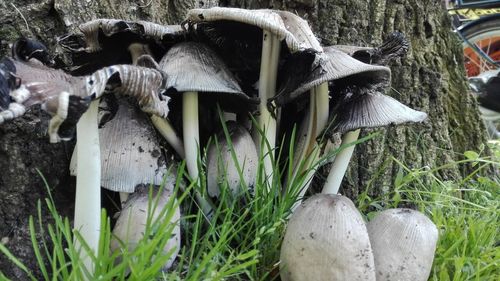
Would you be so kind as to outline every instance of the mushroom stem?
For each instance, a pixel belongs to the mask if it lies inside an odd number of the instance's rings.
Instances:
[[[347,169],[349,163],[355,147],[354,143],[342,150],[336,155],[330,170],[329,174],[322,190],[322,193],[327,194],[337,194],[343,178]],[[359,137],[360,129],[356,129],[358,130],[346,132],[342,138],[342,146],[351,144],[351,143],[356,141]]]
[[[193,181],[196,181],[199,188],[200,184],[198,158],[200,149],[199,144],[198,98],[198,92],[183,92],[183,127],[184,149],[186,164],[189,175]],[[194,193],[195,191],[195,198],[198,203],[200,208],[208,219],[211,220],[213,209],[211,205],[199,192],[195,186]]]
[[[326,126],[328,122],[329,106],[329,96],[328,83],[323,83],[311,89],[310,98],[310,105],[307,119],[308,126],[307,135],[303,137],[301,147],[297,150],[301,153],[296,161],[294,161],[295,171],[292,179],[295,179],[299,173],[307,172],[301,184],[298,188],[299,191],[298,200],[292,207],[292,211],[299,206],[301,200],[312,181],[314,175],[317,169],[314,167],[319,159],[320,155],[320,146],[316,140],[321,132]],[[305,122],[301,125],[304,126]]]
[[[198,92],[183,92],[183,127],[184,149],[186,158],[186,165],[190,176],[194,181],[199,181],[199,172],[197,158],[198,160],[199,148],[199,141],[198,96]]]
[[[177,133],[169,121],[156,115],[152,115],[151,120],[153,124],[158,131],[166,140],[168,142],[181,158],[185,158],[184,144],[183,144],[182,140],[178,137]]]
[[[268,109],[268,99],[275,95],[278,64],[281,43],[277,36],[270,32],[263,29],[263,39],[260,70],[259,81],[259,93],[260,103],[259,108],[260,114],[258,120],[258,124],[263,133],[265,140],[262,144],[261,141],[256,141],[257,146],[263,156],[265,177],[270,179],[273,173],[274,152],[276,137],[276,120]],[[254,136],[256,140],[260,140],[259,132],[257,129]],[[271,186],[269,183],[268,187],[268,191],[270,190]]]
[[[98,248],[100,228],[100,220],[101,198],[100,194],[101,172],[100,153],[98,129],[98,105],[99,101],[93,101],[88,110],[81,118],[77,125],[77,168],[76,191],[75,206],[74,229],[78,230],[85,241],[88,245],[95,253]],[[81,257],[85,266],[92,273],[94,266],[90,255],[93,253],[87,253],[82,249]],[[74,244],[80,244],[77,239]]]

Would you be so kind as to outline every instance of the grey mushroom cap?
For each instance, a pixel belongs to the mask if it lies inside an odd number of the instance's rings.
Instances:
[[[427,117],[426,113],[409,108],[392,97],[384,95],[377,91],[369,93],[356,95],[353,94],[349,101],[339,106],[337,112],[331,116],[336,125],[332,127],[335,132],[343,133],[362,128],[369,128],[380,127],[390,125],[397,125],[410,122],[423,122]]]
[[[377,281],[401,280],[408,281],[423,281],[428,280],[432,266],[438,238],[438,230],[434,223],[423,214],[417,211],[409,209],[391,209],[378,213],[367,225],[367,227],[375,259],[375,265],[377,273]]]
[[[297,61],[290,61],[290,66],[283,69],[289,72],[282,75],[288,78],[282,84],[277,96],[275,97],[274,102],[278,105],[283,105],[296,99],[314,87],[323,83],[349,77],[355,80],[361,80],[356,76],[365,77],[369,76],[372,83],[381,84],[388,86],[390,85],[391,72],[389,68],[382,66],[366,64],[355,59],[347,54],[332,47],[325,47],[324,52],[316,53],[311,64],[307,70],[296,71],[303,65],[307,65],[307,62],[303,62],[304,57],[297,57]]]
[[[227,68],[222,60],[218,57],[216,53],[207,46],[201,43],[193,42],[184,42],[173,46],[162,59],[159,64],[159,68],[163,71],[168,74],[166,87],[167,91],[174,90],[178,92],[198,92],[231,94],[231,97],[243,100],[251,100],[248,96],[244,94],[238,83],[232,74]]]
[[[101,149],[101,186],[112,191],[133,193],[137,185],[142,184],[161,185],[167,169],[166,159],[159,144],[155,131],[147,115],[136,109],[134,104],[123,98],[115,99],[105,99],[101,101],[100,108],[108,108],[118,107],[112,119],[108,121],[104,120],[112,113],[108,111],[100,111],[99,141]]]
[[[365,223],[361,215],[349,198],[340,195],[326,194],[316,194],[304,201],[295,211],[288,224],[281,248],[280,261],[280,275],[283,281],[298,281],[349,280],[358,281],[375,280],[375,270],[374,259]]]

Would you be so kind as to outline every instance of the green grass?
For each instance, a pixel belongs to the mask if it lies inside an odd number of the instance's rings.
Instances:
[[[109,219],[104,209],[102,215],[102,233],[98,251],[92,258],[97,266],[95,273],[88,272],[82,264],[74,240],[81,238],[77,231],[72,230],[68,219],[59,216],[51,198],[45,200],[45,205],[39,204],[38,213],[40,218],[42,208],[48,208],[54,219],[54,225],[41,225],[37,219],[29,218],[33,244],[43,280],[83,280],[84,276],[91,280],[279,280],[279,250],[296,192],[293,187],[300,186],[301,177],[291,183],[290,191],[283,196],[279,180],[290,175],[290,168],[285,171],[277,171],[273,178],[266,181],[262,172],[258,172],[254,196],[245,193],[241,199],[223,192],[217,204],[213,219],[209,223],[189,195],[195,185],[189,185],[184,193],[176,188],[177,200],[172,200],[163,210],[162,216],[156,221],[148,220],[146,234],[137,250],[121,253],[109,253],[109,244],[112,237]],[[378,198],[370,198],[367,191],[359,197],[357,203],[360,210],[369,218],[378,210],[405,205],[412,205],[430,217],[438,227],[440,236],[430,280],[500,280],[499,216],[500,210],[500,189],[499,179],[484,178],[475,173],[461,182],[449,182],[441,180],[438,175],[439,170],[451,165],[471,165],[479,171],[492,166],[498,169],[500,161],[481,157],[477,153],[466,152],[466,160],[433,169],[409,169],[395,159],[400,165],[400,172],[394,180],[393,191]],[[172,217],[174,204],[181,204],[183,212],[180,224],[182,228],[182,247],[172,270],[162,273],[161,266],[171,255],[160,250],[171,234],[172,224],[168,223]],[[1,243],[0,251],[34,280],[33,273],[14,257]],[[37,232],[49,233],[50,241],[37,242],[35,236]],[[181,166],[177,182],[180,187],[183,170]],[[0,280],[7,280],[0,271]],[[497,160],[500,151],[497,146]],[[266,188],[269,183],[270,191]]]

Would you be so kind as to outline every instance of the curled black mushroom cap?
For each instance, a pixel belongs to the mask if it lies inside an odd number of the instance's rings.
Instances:
[[[168,97],[161,95],[163,91],[164,75],[159,71],[153,69],[127,65],[120,65],[109,67],[99,70],[88,76],[78,77],[72,76],[60,70],[53,69],[43,65],[38,61],[33,59],[27,62],[7,59],[14,64],[16,71],[15,76],[22,80],[19,88],[11,92],[10,96],[16,101],[9,106],[16,105],[24,109],[41,103],[43,109],[53,116],[49,125],[49,135],[52,143],[59,141],[58,131],[61,125],[66,131],[75,126],[80,117],[85,111],[89,104],[90,100],[98,98],[107,92],[114,91],[120,94],[135,97],[142,109],[146,112],[165,117],[168,113]],[[4,119],[12,119],[25,113],[21,113]]]
[[[347,78],[345,84],[361,82],[366,83],[383,83],[387,87],[390,83],[390,69],[382,66],[365,64],[340,51],[334,47],[324,47],[324,53],[318,53],[312,58],[314,59],[307,72],[301,71],[302,74],[297,73],[297,68],[295,66],[308,64],[311,58],[298,55],[288,61],[291,66],[283,69],[290,73],[282,75],[289,78],[281,84],[281,89],[272,101],[278,106],[283,105],[296,99],[313,87],[329,81],[335,81],[343,78]],[[369,79],[367,82],[365,78]]]
[[[79,26],[81,33],[63,35],[59,39],[59,43],[66,51],[70,53],[72,67],[69,69],[76,74],[88,74],[102,67],[117,64],[132,63],[132,59],[129,50],[130,45],[136,43],[147,46],[153,57],[159,60],[165,53],[169,47],[184,40],[185,36],[185,31],[178,25],[162,25],[144,21],[128,21],[116,19],[99,19],[87,22]]]
[[[10,96],[10,92],[17,88],[20,84],[20,80],[16,78],[15,73],[16,71],[14,63],[9,59],[5,58],[0,61],[0,111],[8,109],[9,105],[12,101]]]
[[[334,47],[337,49],[347,53],[354,58],[367,64],[386,65],[392,60],[396,58],[405,56],[409,49],[410,43],[404,34],[400,32],[396,31],[391,33],[381,45],[377,47],[358,47],[354,46],[338,45]]]
[[[20,38],[16,40],[12,47],[12,55],[15,59],[20,60],[27,61],[33,58],[36,59],[44,64],[49,66],[54,65],[54,60],[52,59],[46,46],[40,42],[31,39],[25,38]]]

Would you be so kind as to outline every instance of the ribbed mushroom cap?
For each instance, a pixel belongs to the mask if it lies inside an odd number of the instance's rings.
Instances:
[[[240,167],[244,182],[249,189],[249,193],[253,193],[253,188],[255,184],[255,180],[257,175],[258,157],[256,147],[250,134],[244,127],[232,121],[226,123],[231,142],[231,147],[227,142],[225,134],[222,132],[217,135],[217,145],[213,142],[208,150],[207,157],[207,188],[209,196],[217,198],[220,194],[220,189],[226,181],[233,196],[238,196],[245,192],[242,188],[241,178],[233,158],[232,153],[236,155],[236,161]],[[231,151],[232,146],[233,152]]]
[[[280,15],[272,10],[252,10],[236,8],[216,7],[208,9],[193,9],[187,12],[186,21],[192,24],[207,22],[229,21],[242,23],[260,28],[260,29],[269,31],[278,36],[279,40],[284,40],[286,43],[290,51],[293,52],[306,48],[304,48],[300,43],[286,27]]]
[[[420,212],[408,209],[389,209],[380,213],[367,224],[368,231],[375,259],[375,264],[377,281],[399,280],[404,281],[423,281],[428,280],[430,273],[436,248],[436,244],[438,239],[438,230],[432,221]]]
[[[107,98],[101,101],[100,107],[105,109],[100,111],[99,141],[101,149],[101,186],[112,191],[133,193],[137,185],[141,184],[150,185],[148,184],[160,185],[167,169],[166,160],[161,148],[154,129],[147,115],[136,109],[134,104],[123,98]],[[108,114],[113,114],[116,109],[114,116],[108,121],[104,120],[110,117]]]
[[[305,201],[297,208],[288,224],[281,248],[280,277],[285,281],[300,281],[349,280],[358,281],[375,280],[375,269],[373,255],[364,220],[350,199],[341,195],[325,194],[316,194]]]
[[[111,241],[111,252],[118,251],[122,247],[120,241],[128,248],[128,251],[133,251],[144,236],[148,214],[148,204],[149,200],[148,195],[148,188],[143,186],[134,193],[130,195],[123,208],[113,230],[113,238]],[[174,224],[170,237],[162,250],[164,255],[171,251],[171,256],[163,267],[164,270],[168,269],[172,264],[176,257],[180,249],[181,238],[180,233],[180,210],[177,205],[169,224]],[[159,196],[158,204],[152,215],[153,222],[160,217],[162,209],[168,204],[170,200],[175,200],[172,196],[172,191],[174,186],[170,180]],[[159,191],[154,190],[152,201],[153,203]]]
[[[145,44],[154,57],[159,60],[173,44],[183,41],[186,33],[180,25],[161,25],[149,22],[141,21],[129,21],[114,19],[98,19],[83,24],[79,26],[81,34],[70,34],[59,37],[59,44],[70,53],[72,67],[69,69],[75,74],[87,74],[103,67],[117,64],[132,63],[128,47],[134,43],[138,43]]]
[[[294,100],[304,93],[308,91],[314,87],[326,82],[340,79],[350,77],[353,82],[359,81],[361,77],[369,77],[372,83],[390,85],[390,78],[391,74],[389,68],[383,66],[371,65],[363,63],[355,59],[343,52],[331,47],[324,47],[324,53],[316,53],[309,72],[302,71],[297,73],[297,68],[304,62],[289,60],[289,67],[283,67],[284,71],[289,71],[284,76],[288,77],[287,81],[281,83],[280,89],[274,100],[277,105],[283,105]]]
[[[423,112],[414,110],[408,107],[391,97],[384,95],[377,91],[374,91],[363,94],[357,93],[345,98],[344,102],[339,105],[337,111],[331,115],[336,125],[331,128],[336,132],[343,133],[362,128],[369,128],[380,127],[390,125],[397,125],[410,122],[422,122],[427,118],[427,114]]]
[[[238,83],[217,54],[204,44],[195,42],[184,42],[173,46],[161,60],[159,66],[168,76],[166,88],[171,92],[191,92],[220,93],[219,99],[227,98],[250,103],[251,99],[243,93]],[[212,94],[215,99],[218,95]]]

